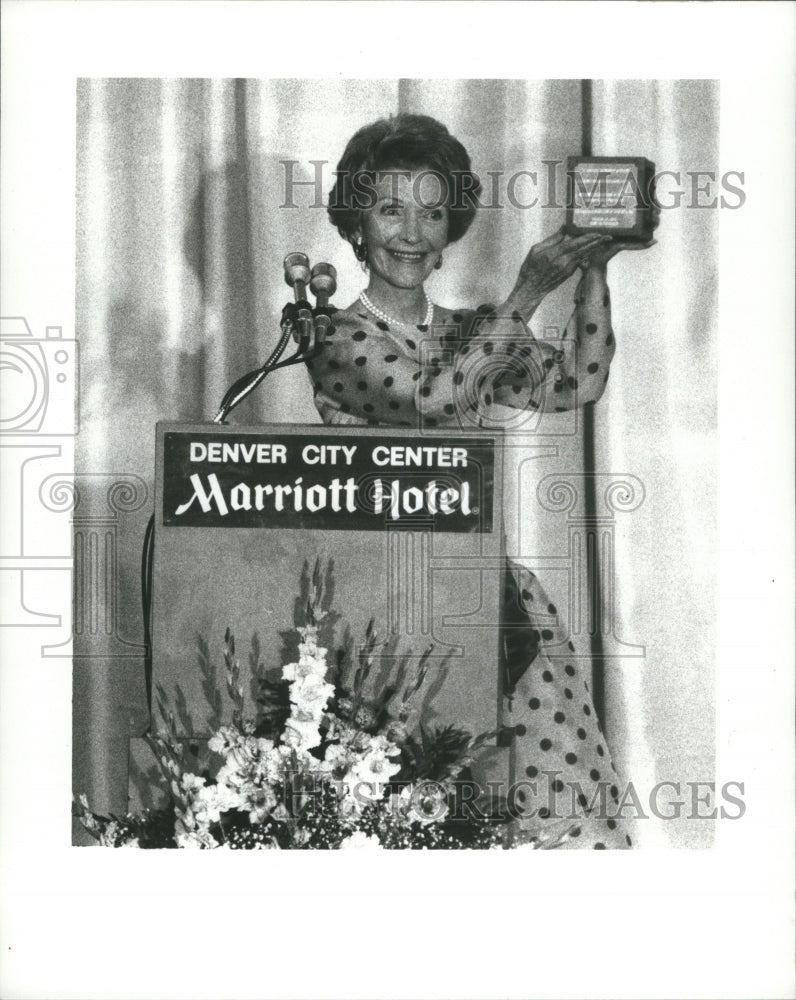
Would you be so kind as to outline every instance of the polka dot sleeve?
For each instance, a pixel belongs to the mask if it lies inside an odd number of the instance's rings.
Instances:
[[[494,402],[520,409],[563,411],[600,399],[615,349],[610,313],[610,299],[603,271],[592,268],[585,273],[576,291],[575,309],[561,341],[536,340],[519,313],[501,317],[487,306],[477,310],[450,313],[437,308],[432,326],[391,326],[354,307],[336,312],[322,352],[307,364],[317,404],[326,418],[403,426],[456,426],[460,415],[484,414]]]
[[[616,349],[611,320],[610,295],[603,271],[591,267],[584,274],[575,291],[575,308],[560,341],[534,341],[546,375],[540,395],[529,403],[527,397],[527,379],[507,371],[494,391],[495,402],[516,408],[533,408],[551,412],[563,412],[600,399],[608,378],[610,364]]]
[[[382,424],[417,426],[421,416],[425,426],[450,424],[458,411],[469,409],[480,412],[493,403],[493,388],[504,371],[505,363],[500,354],[496,317],[480,314],[477,323],[471,323],[472,314],[454,314],[435,323],[433,329],[405,327],[391,329],[387,323],[373,321],[365,315],[348,310],[335,315],[333,328],[320,354],[307,365],[317,394],[333,403],[342,413]],[[524,381],[530,391],[537,392],[545,374],[541,365],[529,365]],[[443,330],[460,328],[471,325],[471,334],[465,343],[450,341]],[[536,344],[521,345],[519,334],[515,346],[518,353],[533,354]]]

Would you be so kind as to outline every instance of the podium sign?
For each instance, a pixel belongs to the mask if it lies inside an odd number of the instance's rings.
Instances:
[[[319,563],[332,568],[334,621],[328,663],[353,663],[371,618],[384,645],[372,672],[378,684],[374,694],[401,675],[414,676],[413,666],[432,643],[431,669],[417,702],[425,722],[435,725],[454,724],[478,733],[497,727],[499,703],[498,631],[502,554],[500,441],[495,435],[371,428],[270,425],[251,427],[161,424],[157,428],[157,453],[152,632],[153,684],[161,687],[174,713],[179,735],[205,737],[218,716],[207,680],[214,667],[216,688],[224,693],[223,640],[227,627],[234,633],[244,675],[248,651],[267,669],[276,670],[292,658],[289,636],[296,621],[301,574]]]
[[[319,440],[317,433],[274,435],[264,442],[262,433],[235,433],[232,440],[220,440],[215,432],[166,431],[163,440],[163,526],[173,526],[360,531],[382,531],[390,527],[410,527],[426,519],[434,532],[492,532],[494,473],[494,446],[469,437],[455,444],[423,442],[410,435],[369,437],[353,433],[341,442]]]

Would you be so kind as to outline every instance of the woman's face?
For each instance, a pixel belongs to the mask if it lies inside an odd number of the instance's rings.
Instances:
[[[360,231],[367,243],[368,261],[372,277],[376,276],[397,288],[413,288],[423,283],[432,271],[448,241],[448,209],[441,201],[441,178],[422,169],[410,174],[396,170],[379,174],[374,185],[376,195],[375,204],[362,212]]]

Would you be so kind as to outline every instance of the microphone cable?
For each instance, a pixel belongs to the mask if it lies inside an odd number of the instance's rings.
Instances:
[[[144,668],[147,704],[151,724],[152,696],[152,642],[151,627],[154,553],[154,536],[155,514],[153,513],[148,520],[142,549],[141,570],[141,594],[145,649]]]
[[[238,379],[225,393],[214,423],[223,423],[227,415],[260,384],[270,372],[305,360],[314,355],[315,350],[307,352],[306,348],[309,338],[304,337],[299,345],[296,355],[281,362],[279,360],[284,352],[291,337],[296,303],[289,303],[283,312],[279,341],[264,364]],[[152,655],[152,612],[155,514],[151,514],[147,524],[142,548],[140,582],[145,651],[144,668],[147,704],[151,725],[153,664]]]
[[[222,400],[219,410],[214,419],[213,423],[224,423],[229,413],[259,385],[270,372],[301,360],[310,355],[300,356],[306,348],[305,337],[299,346],[296,356],[283,362],[278,362],[284,352],[292,334],[294,318],[299,303],[290,303],[283,309],[280,338],[271,354],[263,365],[239,378],[227,391]]]
[[[308,268],[309,263],[304,255],[293,254],[286,257],[286,265],[291,264],[292,276],[288,282],[297,291],[297,301],[287,304],[283,310],[280,324],[281,333],[277,344],[264,364],[236,380],[227,390],[213,422],[222,425],[231,411],[251,393],[273,371],[306,361],[317,355],[322,348],[333,310],[328,306],[328,297],[336,289],[336,271],[328,264],[317,265],[312,274],[313,282],[311,286],[318,297],[318,304],[314,310],[302,293],[305,284],[298,285],[295,269]],[[142,550],[140,582],[145,649],[145,686],[151,729],[153,662],[152,639],[152,616],[155,516],[154,512],[147,523]],[[280,361],[296,326],[301,330],[295,355]],[[320,319],[318,338],[310,350],[311,331],[305,328],[309,319]]]

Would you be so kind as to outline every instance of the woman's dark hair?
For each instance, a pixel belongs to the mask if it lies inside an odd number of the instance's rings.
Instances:
[[[389,118],[380,119],[360,129],[349,141],[337,168],[335,184],[329,195],[328,214],[341,236],[357,250],[356,230],[360,227],[360,212],[373,204],[373,185],[379,172],[395,170],[427,170],[435,174],[449,214],[449,243],[458,240],[466,233],[475,216],[481,186],[477,176],[470,169],[470,158],[464,146],[439,122],[428,116],[402,113]]]

